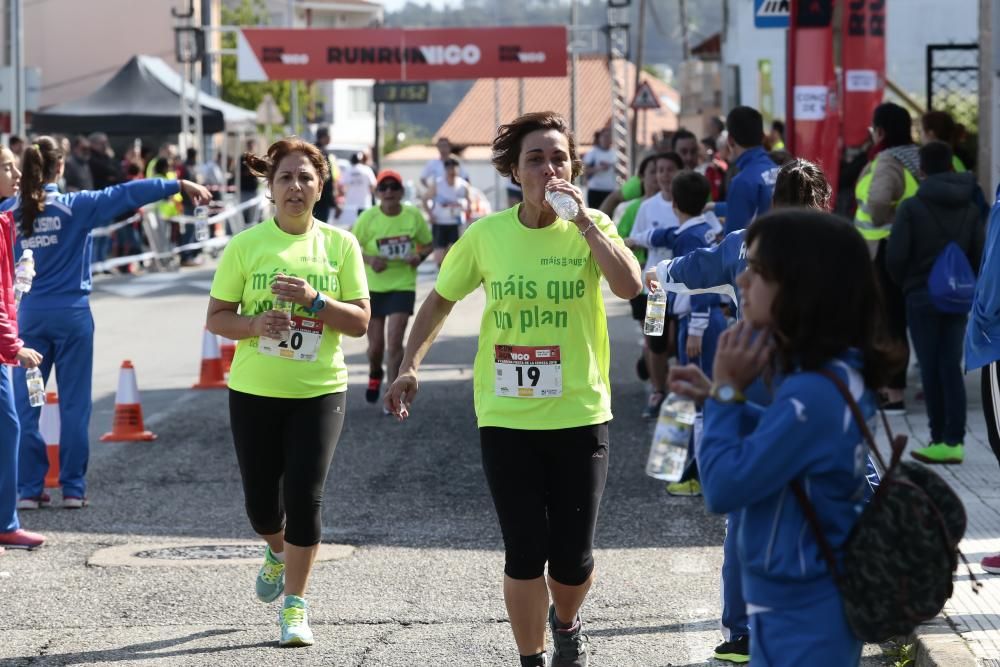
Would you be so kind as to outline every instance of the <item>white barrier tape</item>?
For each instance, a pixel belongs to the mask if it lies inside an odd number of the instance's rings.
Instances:
[[[259,206],[263,200],[263,194],[232,207],[228,208],[221,212],[207,218],[207,225],[216,224],[242,213],[245,210],[254,206]],[[198,221],[195,216],[182,215],[170,217],[167,221],[183,225],[194,224]]]
[[[133,224],[142,220],[142,213],[138,213],[125,220],[120,221],[107,226],[98,227],[91,231],[91,235],[94,237],[103,237],[110,236],[119,229],[128,225]]]

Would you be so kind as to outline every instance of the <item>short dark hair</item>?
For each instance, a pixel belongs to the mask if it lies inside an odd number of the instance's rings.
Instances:
[[[897,104],[887,102],[878,106],[873,113],[872,124],[874,128],[882,129],[885,134],[885,147],[892,147],[912,144],[912,120],[908,111]]]
[[[744,148],[751,148],[761,145],[763,140],[763,119],[761,115],[756,109],[746,106],[738,106],[731,110],[727,116],[726,123],[729,135],[736,144]]]
[[[676,165],[679,170],[684,170],[683,159],[676,153],[671,151],[662,152],[655,155],[655,159],[658,161],[662,159],[671,161]]]
[[[886,344],[881,294],[866,243],[849,221],[829,213],[808,209],[779,209],[757,219],[747,228],[746,243],[749,248],[755,243],[754,270],[764,279],[776,283],[778,289],[771,307],[771,318],[775,328],[776,364],[778,372],[816,371],[824,367],[830,360],[852,348],[860,350],[863,360],[862,374],[868,388],[881,387],[900,360],[900,354]]]
[[[571,166],[571,180],[575,180],[583,170],[583,165],[578,155],[575,139],[565,118],[559,113],[552,111],[544,111],[524,114],[508,124],[500,126],[492,144],[492,165],[502,176],[509,177],[514,184],[521,185],[512,174],[512,168],[518,164],[523,138],[532,132],[540,130],[555,130],[567,137],[568,147]]]
[[[951,147],[943,141],[934,140],[923,145],[919,150],[920,169],[927,175],[931,175],[945,173],[953,170],[953,152]]]
[[[929,111],[922,116],[922,126],[925,132],[929,131],[933,132],[936,140],[942,141],[950,144],[956,139],[956,125],[954,120],[950,114],[944,111],[936,110],[938,111]]]
[[[671,140],[671,148],[675,150],[678,143],[682,140],[690,139],[697,141],[696,135],[692,132],[684,128],[679,128],[674,134]]]
[[[783,139],[785,134],[785,123],[778,119],[774,119],[771,124],[771,129],[777,132]]]
[[[709,199],[711,191],[711,185],[705,176],[693,170],[685,170],[674,177],[671,187],[671,198],[674,206],[681,212],[690,216],[700,215]]]
[[[289,136],[276,141],[269,146],[265,155],[261,156],[246,151],[242,156],[251,174],[259,178],[264,178],[269,186],[273,183],[276,171],[281,161],[290,154],[297,152],[305,156],[317,172],[321,184],[330,177],[330,165],[325,155],[313,144],[305,141],[295,136]]]

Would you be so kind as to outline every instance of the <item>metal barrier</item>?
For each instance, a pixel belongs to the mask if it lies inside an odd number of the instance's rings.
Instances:
[[[928,110],[946,111],[951,114],[955,121],[964,125],[970,135],[978,134],[979,114],[979,47],[973,42],[966,44],[928,44],[926,50],[926,90]]]
[[[150,246],[150,251],[128,256],[118,257],[92,263],[92,271],[106,271],[135,262],[153,261],[152,270],[157,271],[171,268],[174,258],[182,252],[201,250],[217,251],[227,245],[232,236],[224,234],[207,240],[172,246],[170,241],[171,223],[182,225],[195,224],[196,220],[193,216],[176,216],[166,220],[161,220],[151,206],[126,221],[122,221],[93,232],[94,236],[108,236],[115,230],[127,224],[131,224],[141,219],[144,231]],[[243,213],[247,209],[255,210],[254,220],[260,220],[259,210],[264,202],[263,194],[234,206],[208,218],[206,223],[210,226],[231,221],[229,225],[233,236],[246,229]]]

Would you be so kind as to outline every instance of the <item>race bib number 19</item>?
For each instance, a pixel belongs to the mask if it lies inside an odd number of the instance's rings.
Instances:
[[[281,341],[263,336],[259,337],[258,346],[259,353],[275,356],[297,361],[315,361],[323,330],[323,322],[317,319],[297,316],[292,316],[291,321],[291,329],[287,340]]]
[[[497,396],[524,398],[552,398],[562,396],[561,359],[559,346],[548,346],[540,347],[495,345],[495,366],[496,372],[495,391]]]

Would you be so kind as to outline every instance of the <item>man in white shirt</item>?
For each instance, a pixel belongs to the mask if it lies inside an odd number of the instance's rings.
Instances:
[[[598,209],[606,197],[618,187],[614,168],[617,156],[615,151],[611,147],[611,133],[610,128],[606,127],[598,132],[596,139],[596,145],[584,156],[583,160],[587,182],[587,207]]]
[[[420,179],[423,185],[428,188],[437,182],[439,178],[444,178],[446,174],[445,162],[450,159],[458,160],[452,153],[452,147],[448,138],[444,137],[440,137],[437,141],[436,145],[439,152],[439,158],[433,159],[427,162],[421,174]],[[470,180],[464,168],[460,166],[459,176],[466,181]]]
[[[339,224],[349,229],[353,224],[362,211],[372,206],[374,193],[376,185],[376,178],[373,170],[362,162],[363,155],[359,152],[350,156],[350,165],[341,176],[344,194],[344,207],[338,219]]]

